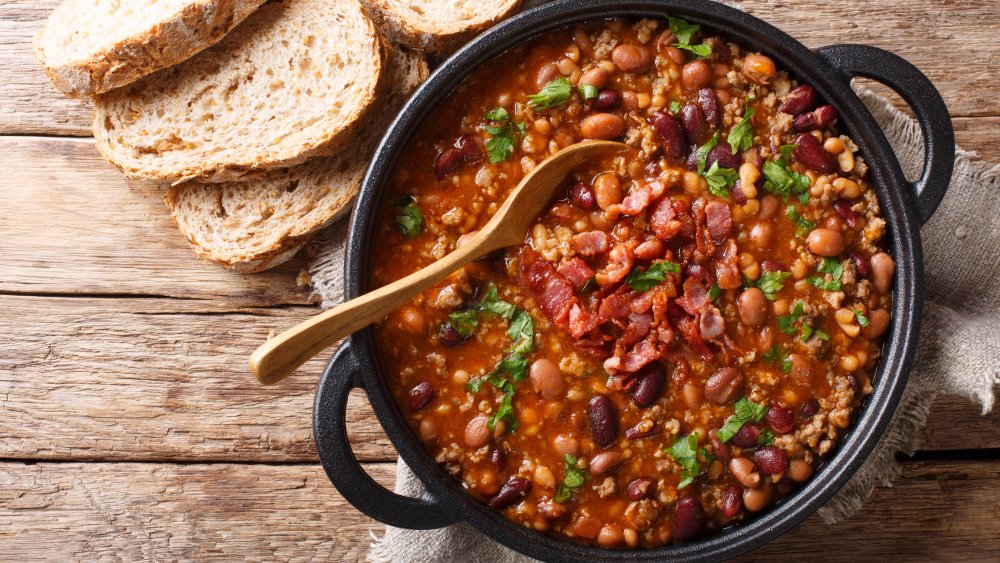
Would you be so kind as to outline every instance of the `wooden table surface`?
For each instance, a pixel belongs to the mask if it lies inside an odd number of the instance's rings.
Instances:
[[[31,59],[30,38],[56,0],[1,0],[0,5],[0,331],[7,336],[0,340],[0,559],[100,560],[169,559],[362,559],[381,525],[356,512],[331,488],[317,462],[309,424],[314,386],[326,358],[314,360],[281,385],[264,389],[245,372],[246,356],[273,329],[286,327],[318,312],[307,288],[295,284],[303,259],[257,276],[239,276],[197,259],[167,216],[160,193],[130,185],[100,158],[89,135],[89,105],[57,94]],[[902,458],[902,474],[892,488],[879,489],[854,519],[829,528],[816,517],[748,557],[752,559],[998,559],[1000,549],[1000,415],[979,416],[978,407],[964,398],[940,397],[933,406],[916,455]],[[776,0],[743,2],[743,6],[813,47],[842,42],[868,43],[898,52],[924,70],[941,90],[951,110],[959,144],[999,163],[1000,98],[995,94],[1000,48],[1000,21],[995,0],[905,0],[805,3]],[[352,444],[371,474],[383,484],[392,484],[395,454],[362,396],[353,396],[350,407]]]

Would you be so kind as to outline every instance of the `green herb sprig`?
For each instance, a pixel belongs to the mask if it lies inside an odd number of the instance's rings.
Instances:
[[[700,25],[695,24],[691,24],[680,18],[668,17],[668,24],[671,31],[677,39],[673,46],[680,49],[688,51],[699,57],[706,57],[712,54],[712,49],[710,45],[706,43],[691,45],[691,40],[696,33],[700,30]]]
[[[722,427],[716,433],[717,438],[724,443],[729,441],[745,424],[751,421],[760,421],[767,413],[768,409],[766,406],[755,403],[751,401],[747,398],[743,397],[736,402],[734,406],[734,414],[729,417]]]
[[[513,152],[514,146],[518,137],[524,134],[526,127],[524,123],[512,121],[506,109],[497,107],[486,113],[484,118],[493,124],[483,126],[484,130],[492,137],[486,141],[486,148],[490,162],[494,164],[507,160]]]
[[[632,270],[625,278],[626,283],[633,289],[637,291],[647,291],[664,281],[667,274],[680,274],[680,266],[678,263],[666,261],[660,261],[654,263],[643,271],[637,270]]]
[[[404,196],[396,202],[396,222],[403,233],[410,237],[416,236],[421,232],[423,221],[423,215],[415,200],[412,196]]]

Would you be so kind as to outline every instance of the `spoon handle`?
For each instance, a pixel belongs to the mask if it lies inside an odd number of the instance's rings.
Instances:
[[[255,350],[249,361],[250,370],[262,384],[273,384],[283,379],[308,360],[337,341],[370,324],[377,322],[424,290],[432,286],[460,267],[486,254],[491,250],[484,242],[486,237],[475,237],[469,243],[418,271],[385,286],[344,303],[297,325],[269,339]]]

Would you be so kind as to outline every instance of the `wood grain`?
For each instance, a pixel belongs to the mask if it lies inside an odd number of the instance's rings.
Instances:
[[[98,463],[25,464],[0,463],[0,542],[7,560],[47,559],[65,561],[94,560],[321,559],[363,560],[373,533],[381,534],[383,527],[355,510],[340,498],[318,467],[311,465],[170,464]],[[932,561],[937,560],[988,561],[1000,558],[1000,502],[995,493],[1000,484],[1000,469],[996,464],[973,461],[907,463],[893,488],[878,489],[869,503],[852,519],[831,527],[815,516],[775,541],[741,559],[747,561],[843,561],[849,552],[852,560]],[[366,464],[366,469],[379,483],[392,484],[394,464]]]

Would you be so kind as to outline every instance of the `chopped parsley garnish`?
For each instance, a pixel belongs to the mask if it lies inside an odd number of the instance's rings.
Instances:
[[[818,268],[818,272],[829,274],[831,279],[828,282],[824,276],[812,276],[807,280],[813,286],[826,291],[841,291],[842,287],[842,276],[844,268],[842,262],[834,258],[826,257]]]
[[[676,115],[680,113],[682,109],[682,105],[679,100],[673,99],[669,104],[669,113]]]
[[[811,222],[800,215],[794,205],[789,205],[786,210],[786,216],[798,226],[797,232],[797,236],[802,236],[813,229],[815,227],[815,223]]]
[[[784,281],[792,274],[789,272],[777,271],[771,272],[762,272],[756,283],[756,287],[760,289],[768,300],[774,300],[776,295],[783,287]]]
[[[858,321],[859,326],[862,328],[866,327],[870,322],[868,318],[864,315],[860,309],[854,309],[853,312]]]
[[[715,300],[720,296],[721,290],[716,282],[708,291],[708,296],[711,301]]]
[[[698,436],[694,433],[679,438],[668,448],[665,451],[682,467],[681,480],[677,485],[677,489],[681,489],[691,484],[696,477],[700,474],[700,464],[698,458],[699,454],[706,459],[709,457],[704,448],[698,449]]]
[[[592,99],[597,98],[599,94],[599,90],[597,87],[590,84],[583,83],[579,88],[582,97],[584,101],[588,101]]]
[[[485,143],[490,162],[496,164],[508,159],[512,154],[516,138],[519,134],[523,135],[526,126],[522,123],[511,121],[509,114],[506,109],[497,107],[486,113],[484,118],[494,124],[484,126],[484,130],[492,137]]]
[[[751,120],[755,113],[754,109],[748,105],[745,110],[744,116],[733,128],[729,134],[727,140],[734,154],[738,154],[743,151],[748,149],[752,146],[753,138],[753,134]]]
[[[808,203],[809,199],[808,191],[809,187],[809,178],[790,169],[788,163],[788,157],[797,145],[782,145],[779,149],[780,156],[777,161],[765,161],[762,171],[765,177],[764,189],[785,199],[792,195],[798,196],[800,202],[804,204]]]
[[[714,162],[710,168],[703,175],[709,185],[709,189],[712,194],[718,197],[724,197],[729,195],[729,188],[732,187],[739,176],[736,170],[728,168],[719,168],[718,162]]]
[[[783,333],[791,335],[795,333],[794,324],[804,312],[804,305],[802,301],[797,301],[789,315],[782,316],[778,318],[777,323],[779,328]]]
[[[564,455],[564,470],[563,483],[556,489],[555,502],[564,502],[572,498],[572,489],[578,488],[584,485],[587,475],[586,470],[577,466],[578,461],[576,457],[568,454]]]
[[[452,312],[448,317],[448,323],[464,338],[468,337],[478,328],[479,316],[477,309],[466,309]]]
[[[396,222],[403,233],[410,237],[418,235],[421,231],[423,220],[423,215],[412,196],[403,196],[396,204]]]
[[[769,430],[765,429],[761,433],[758,438],[758,445],[763,446],[767,446],[773,444],[775,438],[773,434]]]
[[[734,414],[728,418],[724,425],[717,431],[716,435],[719,440],[723,442],[727,442],[747,423],[751,421],[758,422],[767,414],[768,409],[766,406],[754,403],[744,396],[736,402],[734,406]]]
[[[784,373],[790,373],[792,365],[787,352],[775,343],[769,351],[762,356],[762,360],[778,364]]]
[[[661,261],[654,263],[644,271],[634,270],[629,273],[625,279],[626,283],[633,289],[639,291],[646,291],[664,281],[668,273],[675,274],[680,274],[680,265],[673,262]]]
[[[704,175],[707,156],[710,151],[717,145],[719,138],[719,134],[717,131],[711,139],[702,146],[698,147],[697,151],[698,173]]]
[[[534,108],[545,109],[550,109],[566,103],[570,98],[572,92],[572,88],[569,78],[565,77],[561,77],[547,83],[539,92],[528,96],[529,100],[529,105]]]
[[[668,17],[668,23],[671,31],[676,37],[678,41],[672,45],[680,49],[689,51],[699,57],[708,57],[712,52],[711,46],[705,43],[694,45],[690,44],[691,39],[700,29],[700,25],[695,24],[691,24],[680,18]]]

